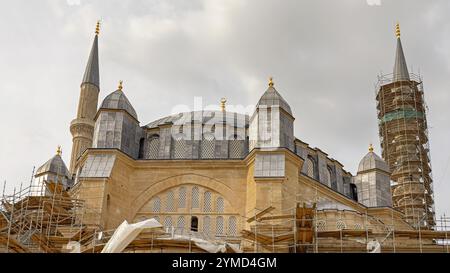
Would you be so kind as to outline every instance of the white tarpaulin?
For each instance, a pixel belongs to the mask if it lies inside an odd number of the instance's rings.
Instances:
[[[235,244],[231,244],[224,242],[217,243],[194,237],[192,237],[184,235],[173,235],[172,238],[165,238],[163,239],[170,240],[184,240],[191,241],[198,247],[210,253],[226,253],[227,251],[227,247],[231,249],[233,252],[238,253],[242,253],[242,250],[240,250],[239,246]]]
[[[374,239],[368,243],[367,246],[367,251],[370,253],[381,253],[381,246],[378,240]]]
[[[68,253],[80,253],[81,251],[81,246],[79,242],[74,241],[70,241],[66,246],[66,251],[67,249]]]
[[[102,253],[121,253],[141,232],[146,229],[150,229],[161,228],[162,226],[157,220],[153,219],[149,219],[135,224],[130,224],[125,220],[116,230],[111,238],[105,246],[101,252]]]

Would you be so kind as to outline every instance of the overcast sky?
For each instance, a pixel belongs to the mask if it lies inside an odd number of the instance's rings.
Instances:
[[[193,108],[194,97],[201,97],[204,105],[217,105],[221,97],[227,97],[229,105],[253,106],[266,89],[268,76],[273,76],[276,88],[289,103],[295,117],[295,131],[296,137],[328,153],[354,174],[360,160],[367,152],[369,142],[373,142],[380,155],[376,113],[375,88],[378,73],[392,73],[396,42],[393,28],[398,20],[401,24],[402,40],[410,72],[421,73],[424,80],[425,96],[429,109],[428,117],[437,215],[450,212],[450,155],[450,70],[450,1],[324,0],[305,1],[185,0],[170,1],[128,0],[98,1],[88,0],[1,1],[0,23],[0,117],[1,121],[0,146],[0,181],[7,180],[7,191],[29,182],[33,166],[38,167],[55,154],[57,145],[63,145],[63,156],[68,166],[71,147],[70,121],[75,118],[81,80],[93,39],[96,19],[102,20],[99,50],[101,83],[100,102],[108,94],[117,89],[118,80],[124,80],[124,90],[137,112],[142,125],[169,114],[178,106]]]

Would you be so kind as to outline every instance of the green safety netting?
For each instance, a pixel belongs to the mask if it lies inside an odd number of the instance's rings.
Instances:
[[[413,110],[400,110],[394,112],[388,113],[385,115],[383,117],[380,121],[380,123],[383,123],[388,122],[394,120],[401,119],[406,118],[404,119],[416,118],[423,119],[424,117],[424,113],[422,112],[417,111]]]

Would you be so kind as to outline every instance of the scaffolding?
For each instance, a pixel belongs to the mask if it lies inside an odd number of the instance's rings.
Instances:
[[[416,229],[408,223],[408,219],[405,215],[400,218],[394,216],[395,209],[391,209],[391,220],[386,221],[368,213],[369,207],[363,213],[353,210],[321,208],[317,205],[321,202],[316,185],[314,197],[309,196],[310,201],[305,203],[305,196],[286,187],[287,196],[282,199],[296,199],[296,207],[287,209],[279,214],[274,214],[275,209],[271,206],[265,209],[256,211],[253,217],[242,219],[251,224],[249,229],[244,229],[241,233],[241,242],[244,252],[266,252],[273,253],[280,252],[303,253],[352,253],[371,252],[368,248],[370,242],[375,241],[380,244],[381,252],[388,253],[420,252],[449,253],[450,241],[450,217],[442,216],[436,220],[436,230],[422,229]],[[404,221],[405,225],[399,225],[398,221]],[[328,214],[338,215],[331,217],[327,217]]]
[[[390,168],[392,182],[391,187],[394,207],[405,214],[408,222],[418,229],[433,229],[436,224],[434,207],[433,184],[431,169],[427,119],[426,120],[427,107],[425,103],[422,79],[420,75],[410,74],[410,80],[394,81],[392,74],[378,76],[378,82],[376,86],[377,112],[379,123],[379,133],[383,159],[387,162]]]
[[[36,183],[32,180],[29,186],[23,189],[21,185],[19,190],[14,189],[13,195],[5,195],[5,183],[0,204],[0,252],[39,253],[55,253],[69,251],[65,249],[70,242],[77,242],[83,245],[89,244],[92,240],[90,235],[99,231],[99,227],[87,225],[83,223],[83,217],[86,212],[84,201],[78,199],[72,198],[64,188],[62,184],[49,181],[44,181]]]
[[[368,243],[372,240],[377,240],[380,244],[383,252],[440,252],[449,253],[450,241],[450,217],[443,216],[436,220],[436,230],[395,228],[393,212],[391,223],[386,223],[375,217],[364,213],[334,209],[319,209],[315,203],[319,200],[317,190],[312,203],[297,202],[295,207],[279,211],[272,206],[256,211],[252,217],[241,217],[249,228],[243,228],[240,234],[209,234],[181,227],[147,231],[142,232],[123,252],[133,253],[138,252],[154,253],[169,252],[205,253],[206,251],[194,243],[195,239],[200,239],[210,243],[227,245],[231,244],[238,245],[243,252],[266,253],[288,252],[293,253],[354,252],[366,252]],[[47,253],[70,252],[69,245],[74,242],[79,245],[79,253],[100,253],[116,230],[103,230],[97,226],[83,224],[83,216],[86,212],[83,201],[72,198],[56,184],[47,182],[41,187],[31,185],[8,196],[3,195],[0,218],[0,251],[22,253]],[[359,220],[358,224],[352,224],[349,215],[357,215]],[[285,198],[303,199],[301,194],[291,194]],[[235,252],[233,248],[227,248],[225,252]],[[330,213],[339,217],[326,217]]]
[[[450,217],[443,216],[436,220],[435,230],[408,227],[406,221],[410,218],[400,219],[394,216],[395,209],[391,209],[391,221],[382,220],[368,213],[369,207],[364,212],[319,206],[324,201],[323,197],[319,197],[318,188],[322,187],[317,180],[306,196],[297,186],[287,184],[283,185],[283,201],[285,206],[292,205],[279,210],[280,203],[275,203],[271,192],[267,208],[255,209],[252,216],[240,216],[241,232],[237,234],[229,231],[217,234],[195,230],[184,227],[174,226],[163,229],[142,232],[123,252],[144,252],[149,253],[176,252],[202,253],[207,252],[194,242],[202,240],[208,243],[227,246],[236,244],[242,252],[286,253],[367,252],[368,243],[372,240],[379,242],[383,252],[440,252],[449,253],[450,241]],[[28,187],[15,190],[12,195],[5,195],[4,189],[0,205],[0,252],[21,253],[50,253],[67,252],[100,253],[116,230],[104,230],[101,226],[94,224],[86,224],[88,216],[100,212],[86,207],[86,200],[77,199],[77,185],[69,192],[64,190],[61,183],[48,182],[36,183],[32,180]],[[405,220],[405,226],[398,226],[398,220]],[[226,252],[235,252],[234,248],[226,247]],[[74,244],[78,246],[78,250],[69,249]]]

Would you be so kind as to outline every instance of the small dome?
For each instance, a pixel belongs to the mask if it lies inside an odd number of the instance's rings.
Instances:
[[[358,173],[374,169],[378,169],[386,172],[390,172],[389,167],[386,162],[375,153],[373,151],[369,151],[369,153],[360,161],[358,169]]]
[[[123,91],[119,90],[116,90],[105,98],[102,103],[100,109],[118,109],[126,111],[128,113],[137,120],[138,120],[137,115],[133,107],[125,95]]]
[[[278,106],[283,109],[291,115],[293,114],[289,105],[276,90],[273,86],[270,86],[260,99],[257,105],[257,107],[264,105],[268,107],[273,106]]]
[[[40,167],[38,169],[36,173],[36,176],[38,176],[45,173],[49,173],[48,172],[60,175],[65,175],[68,179],[70,176],[69,172],[63,160],[59,154],[57,154],[52,158],[45,163]]]

